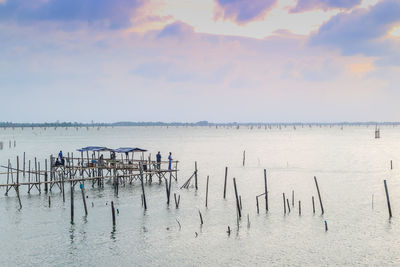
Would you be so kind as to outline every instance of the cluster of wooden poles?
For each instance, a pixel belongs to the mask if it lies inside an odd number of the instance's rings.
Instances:
[[[72,179],[72,169],[68,169],[70,178],[66,181],[70,183],[71,223],[74,223],[74,185],[79,182],[80,186],[85,214],[87,216],[88,212],[85,194],[84,181],[89,178]],[[8,164],[8,174],[7,179],[9,179],[9,175],[13,173],[13,170],[16,170],[16,182],[10,185],[7,180],[6,196],[10,189],[14,188],[18,198],[20,209],[22,208],[19,187],[22,183],[19,182],[21,172],[25,176],[25,152],[24,155],[24,165],[23,170],[20,169],[18,156],[16,169],[13,169],[9,159]],[[40,163],[35,159],[35,169],[32,173],[36,175],[36,182],[27,182],[28,188],[28,194],[35,185],[40,193],[40,185],[44,184],[46,194],[48,190],[48,186],[51,182],[46,179],[40,182]],[[259,199],[263,196],[265,203],[265,211],[269,212],[269,196],[267,176],[267,172],[264,168],[264,192],[255,196],[257,215],[260,211],[260,203]],[[235,196],[235,206],[238,228],[242,215],[242,199],[238,189],[235,177],[232,178]],[[139,160],[139,176],[141,184],[142,193],[141,195],[142,205],[146,211],[148,209],[145,190],[144,184],[145,184],[143,163],[146,163]],[[282,192],[283,208],[283,213],[287,214],[291,212],[291,207],[294,208],[295,204],[295,190],[292,191],[291,205],[289,198]],[[193,173],[185,183],[179,189],[189,189],[190,184],[194,179],[194,188],[198,191],[198,173],[197,162],[195,162],[195,169]],[[167,200],[167,204],[170,204],[172,177],[172,171],[170,171],[169,180],[164,176]],[[325,213],[320,190],[318,184],[317,177],[313,176],[318,196],[319,204],[322,216]],[[120,179],[115,175],[113,176],[103,176],[102,179],[109,178],[113,178],[113,186],[115,194],[118,195]],[[392,217],[391,207],[388,188],[386,180],[384,180],[384,185],[389,213],[389,217]],[[226,199],[228,172],[228,167],[225,167],[224,185],[223,192],[223,198]],[[208,207],[209,176],[207,176],[206,184],[205,203],[205,207]],[[114,202],[111,200],[111,209],[113,226],[116,224],[115,209]],[[180,199],[180,195],[174,194],[175,207],[179,209]],[[63,199],[65,203],[64,184],[64,179],[61,184],[61,188]],[[314,196],[311,197],[313,213],[316,211]],[[298,212],[300,216],[302,212],[301,202],[299,199],[298,204]],[[200,222],[202,226],[204,222],[200,209],[199,212]],[[44,175],[47,179],[47,161],[46,159]],[[31,169],[29,160],[29,171],[27,171],[30,180]],[[324,222],[326,232],[328,230],[328,226],[326,220]],[[243,153],[243,167],[245,163],[245,150]],[[248,225],[250,225],[249,214],[247,217]],[[49,195],[48,200],[51,207],[51,199]],[[228,234],[231,232],[230,226],[228,226]],[[99,179],[99,177],[90,177],[94,179]],[[104,182],[101,183],[104,187]],[[179,225],[181,224],[177,221]],[[392,169],[392,160],[391,167]]]
[[[9,148],[16,147],[16,140],[12,141],[11,140],[7,143],[9,144]],[[2,141],[0,141],[0,150],[3,150],[4,148],[4,142]]]

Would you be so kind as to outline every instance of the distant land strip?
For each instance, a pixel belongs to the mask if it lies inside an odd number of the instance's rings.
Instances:
[[[233,122],[221,123],[204,121],[192,122],[134,122],[125,121],[121,122],[106,123],[96,122],[87,123],[69,122],[55,122],[33,123],[24,123],[4,122],[0,122],[0,127],[6,128],[9,127],[103,127],[136,126],[275,126],[279,125],[284,126],[306,126],[335,125],[339,126],[354,125],[352,126],[361,125],[399,125],[400,122],[376,122],[372,121],[368,122]]]

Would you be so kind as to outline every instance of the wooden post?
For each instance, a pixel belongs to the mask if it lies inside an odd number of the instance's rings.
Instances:
[[[258,196],[256,196],[256,204],[257,210],[257,214],[259,214],[259,207]]]
[[[288,213],[290,213],[291,209],[290,210],[289,199],[286,199],[288,208]]]
[[[41,184],[40,180],[41,176],[40,178],[41,173],[40,168],[40,162],[38,162],[38,182],[39,190],[39,194],[41,194]]]
[[[314,196],[312,196],[312,200],[313,212],[315,215],[315,209]]]
[[[31,170],[31,160],[29,160],[28,163],[28,181],[30,185]]]
[[[245,165],[245,149],[243,152],[243,168]]]
[[[227,181],[227,177],[228,167],[225,167],[225,173],[224,188],[224,193],[223,196],[225,200],[226,197],[226,191]]]
[[[285,197],[285,193],[283,193],[283,204],[284,210],[284,214],[286,214],[286,208]]]
[[[25,155],[25,151],[23,154],[23,178],[25,178],[26,160],[24,159],[26,159]]]
[[[114,203],[115,202],[111,201],[111,206],[112,216],[112,220],[114,227],[116,223],[115,218],[115,214]]]
[[[169,178],[168,193],[168,206],[170,202],[171,184],[172,186],[172,172],[168,173],[170,174]]]
[[[179,204],[177,200],[176,193],[174,193],[174,197],[176,209],[177,208],[179,207]]]
[[[294,207],[294,190],[292,190],[292,207]]]
[[[22,209],[21,198],[20,200],[19,189],[19,158],[17,155],[17,178],[16,178],[17,180],[16,191],[20,207],[20,209]]]
[[[168,181],[166,178],[165,181],[166,192],[167,200],[167,204],[169,207],[169,191],[168,193],[169,189],[168,185]]]
[[[391,171],[393,169],[392,160],[390,161],[390,165]]]
[[[199,209],[199,213],[201,225],[203,225],[203,220],[202,215]]]
[[[197,167],[197,162],[195,162],[195,189],[198,190],[197,175],[197,170],[198,172]]]
[[[386,179],[385,181],[384,179],[384,184],[386,196],[388,208],[389,214],[389,218],[393,217],[392,216],[392,213],[391,208],[389,196],[387,185]]]
[[[235,190],[236,202],[237,210],[239,217],[240,219],[241,217],[241,211],[239,201],[237,189],[236,182],[235,178],[233,178],[234,190]]]
[[[5,196],[8,196],[8,187],[10,175],[10,159],[8,159],[7,174],[7,184],[6,189]]]
[[[47,159],[45,159],[45,172],[44,179],[45,183],[44,185],[44,189],[47,194],[48,191],[48,185],[47,180],[48,182],[47,166]]]
[[[299,202],[299,215],[301,215],[301,201],[299,200],[298,204]]]
[[[51,197],[50,196],[48,197],[49,209],[51,206]]]
[[[70,185],[70,186],[71,191],[70,189],[71,193],[70,191],[71,203],[71,224],[75,223],[74,222],[74,190],[73,183],[71,180]]]
[[[324,214],[324,210],[323,206],[320,192],[317,180],[317,179],[314,175],[314,179],[316,186],[317,190],[320,204],[322,214]]]
[[[84,207],[86,217],[88,214],[85,195],[84,189],[84,185],[82,184],[80,184],[80,185],[82,196]]]
[[[205,207],[208,207],[208,190],[209,180],[209,176],[207,176],[206,191],[206,198]]]
[[[267,182],[267,178],[266,169],[264,169],[264,176],[265,192],[265,196],[266,208],[267,213],[268,211],[268,195]],[[258,205],[258,198],[257,200],[257,207]]]
[[[146,196],[145,195],[144,184],[143,169],[142,162],[139,162],[140,174],[141,180],[140,178],[141,182],[142,191],[143,199],[144,209],[147,210]]]
[[[65,204],[65,188],[64,184],[65,184],[64,178],[65,179],[64,177],[64,173],[61,174],[62,178],[62,183],[61,188],[62,186],[61,190],[62,190],[63,201]]]

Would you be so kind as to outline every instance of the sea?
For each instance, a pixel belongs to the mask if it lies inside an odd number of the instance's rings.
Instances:
[[[27,161],[37,158],[44,167],[44,161],[62,150],[65,156],[68,152],[78,155],[77,149],[88,146],[103,146],[111,148],[136,147],[147,149],[153,160],[159,150],[164,161],[170,151],[174,160],[178,160],[178,179],[172,183],[171,202],[168,207],[164,181],[145,185],[147,211],[143,208],[141,198],[141,185],[139,181],[120,187],[118,197],[109,183],[102,188],[85,183],[88,211],[86,217],[79,188],[75,188],[75,219],[72,225],[70,219],[70,188],[66,186],[66,199],[64,203],[60,190],[55,187],[48,193],[34,189],[28,195],[26,187],[20,187],[21,210],[14,189],[5,197],[5,187],[0,187],[0,266],[315,266],[400,266],[400,128],[388,125],[380,127],[380,138],[374,138],[375,126],[359,125],[305,125],[301,126],[250,127],[166,126],[138,127],[0,128],[0,139],[4,147],[0,152],[0,166],[6,166],[9,158],[14,167],[17,155],[21,159],[25,151]],[[192,181],[188,189],[179,189],[195,171],[195,161],[198,169],[198,190]],[[256,196],[265,193],[264,170],[266,171],[268,194],[268,212],[264,196],[259,197],[259,214],[256,205]],[[241,199],[241,218],[238,217],[233,177],[236,181],[238,194]],[[393,217],[389,216],[384,180],[386,180]],[[6,183],[8,169],[1,167],[0,184]],[[314,177],[317,179],[324,210],[322,214]],[[111,200],[117,210],[115,227],[112,222]],[[226,198],[223,197],[226,166],[228,168]],[[179,209],[174,205],[173,194],[180,196]],[[283,193],[290,208],[284,214]],[[205,206],[207,176],[209,178],[207,207]],[[312,196],[315,200],[315,214],[313,210]]]

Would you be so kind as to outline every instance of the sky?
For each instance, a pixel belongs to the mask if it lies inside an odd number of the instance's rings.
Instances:
[[[193,122],[204,120],[215,122],[300,122],[377,121],[400,121],[400,0],[28,0],[0,0],[0,121],[27,122],[49,122],[53,121],[100,122],[135,121]]]

